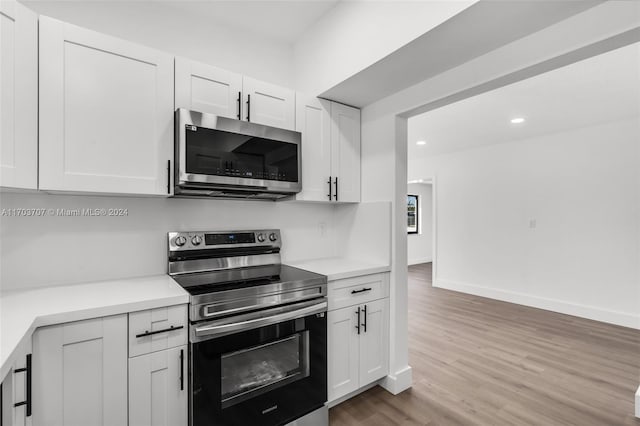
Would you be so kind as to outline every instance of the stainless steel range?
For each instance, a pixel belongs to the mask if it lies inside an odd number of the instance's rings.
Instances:
[[[169,274],[190,293],[189,328],[190,426],[233,425],[283,425],[302,417],[314,424],[326,424],[327,376],[327,337],[326,310],[327,280],[325,276],[281,264],[281,238],[279,230],[169,233]]]

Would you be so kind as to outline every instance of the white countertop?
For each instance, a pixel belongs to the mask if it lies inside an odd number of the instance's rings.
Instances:
[[[183,288],[167,275],[156,276],[41,288],[19,291],[11,291],[0,293],[0,380],[3,380],[13,363],[17,350],[21,344],[31,338],[32,333],[37,327],[112,315],[172,305],[189,303],[189,295]]]
[[[335,257],[328,258],[291,262],[286,262],[288,265],[327,276],[329,281],[376,273],[387,272],[391,270],[390,265],[381,263],[373,263],[356,259]]]
[[[189,294],[167,274],[149,277],[125,279],[64,286],[58,286],[17,291],[8,291],[0,294],[0,380],[3,380],[17,356],[19,347],[30,338],[35,329],[39,327],[160,307],[189,303]],[[330,281],[364,275],[390,271],[390,265],[373,263],[360,260],[335,257],[294,262],[286,262],[290,265],[327,276]]]

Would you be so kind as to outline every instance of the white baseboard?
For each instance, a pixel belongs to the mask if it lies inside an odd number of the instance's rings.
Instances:
[[[428,257],[430,258],[424,258],[408,260],[408,265],[414,265],[424,263],[428,263],[432,262],[432,258]]]
[[[410,388],[412,383],[412,368],[409,366],[407,366],[393,374],[388,375],[381,380],[380,385],[389,392],[396,395],[405,390]]]
[[[381,380],[379,380],[364,386],[348,394],[343,396],[327,402],[328,408],[331,408],[342,403],[343,402],[352,398],[380,384]]]
[[[489,298],[523,305],[603,322],[638,329],[640,329],[640,315],[636,315],[624,312],[608,310],[597,307],[577,304],[556,299],[545,298],[528,294],[507,291],[500,289],[490,287],[486,287],[468,283],[455,282],[441,279],[437,279],[434,283],[434,287],[442,288]]]
[[[635,417],[640,418],[640,386],[639,386],[635,394]]]

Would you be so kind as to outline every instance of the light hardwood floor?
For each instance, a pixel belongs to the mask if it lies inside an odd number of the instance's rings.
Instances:
[[[383,425],[629,425],[640,426],[640,420],[633,417],[634,393],[640,383],[640,331],[432,287],[431,282],[431,263],[409,267],[409,348],[410,364],[413,368],[413,387],[396,396],[376,387],[330,410],[330,426]]]

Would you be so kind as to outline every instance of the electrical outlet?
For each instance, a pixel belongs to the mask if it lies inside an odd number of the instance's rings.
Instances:
[[[324,222],[319,222],[318,225],[318,230],[320,234],[321,237],[324,237],[326,233],[326,223]]]
[[[537,227],[537,223],[536,219],[530,219],[529,222],[529,228],[531,229],[535,229]]]

